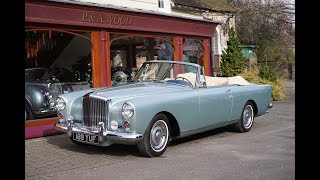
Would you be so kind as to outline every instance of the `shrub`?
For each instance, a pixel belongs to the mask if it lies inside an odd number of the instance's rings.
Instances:
[[[272,88],[272,99],[275,101],[279,101],[287,99],[285,86],[284,88],[285,79],[281,77],[276,80],[277,81],[272,81],[259,77],[259,70],[257,69],[255,69],[251,71],[244,71],[243,73],[239,74],[248,81],[252,83],[261,84],[270,84]]]
[[[235,76],[241,73],[245,69],[246,63],[245,59],[243,55],[239,46],[240,44],[235,31],[233,27],[230,30],[229,35],[229,39],[227,42],[227,49],[222,51],[221,62],[221,67],[222,75],[228,77]]]
[[[277,75],[275,69],[270,66],[265,65],[265,66],[260,67],[259,70],[259,77],[263,79],[269,80],[273,82],[276,82],[277,80]]]

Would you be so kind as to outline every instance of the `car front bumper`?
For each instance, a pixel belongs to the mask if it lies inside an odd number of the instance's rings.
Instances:
[[[73,131],[74,132],[82,133],[84,134],[97,135],[99,143],[104,143],[102,142],[108,141],[113,143],[126,144],[134,144],[139,141],[142,140],[143,135],[142,134],[134,133],[124,133],[112,131],[105,130],[103,124],[101,124],[98,130],[91,130],[84,128],[80,128],[74,125],[73,121],[66,123],[69,125],[63,125],[57,122],[54,126],[55,130],[63,132],[68,134],[68,136],[72,138]]]
[[[55,108],[51,107],[49,108],[42,108],[38,110],[34,111],[34,113],[38,116],[54,115],[58,114],[57,113]]]

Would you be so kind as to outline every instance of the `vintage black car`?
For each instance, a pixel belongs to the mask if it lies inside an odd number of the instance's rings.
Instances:
[[[37,67],[35,68],[31,68],[25,69],[25,120],[30,120],[42,118],[53,117],[57,116],[56,109],[56,104],[55,100],[58,94],[63,94],[74,90],[70,84],[63,82],[59,82],[59,80],[53,75],[52,71],[47,68],[41,67]]]

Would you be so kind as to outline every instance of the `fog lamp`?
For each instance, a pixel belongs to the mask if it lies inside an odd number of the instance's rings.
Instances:
[[[118,129],[118,122],[114,120],[113,119],[110,123],[110,128],[114,131]]]

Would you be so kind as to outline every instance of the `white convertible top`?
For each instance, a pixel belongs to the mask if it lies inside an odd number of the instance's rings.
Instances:
[[[206,82],[207,86],[211,86],[226,85],[234,84],[241,85],[247,85],[251,84],[242,77],[242,76],[224,77],[216,77],[206,76]],[[187,79],[191,82],[193,82],[193,86],[195,86],[196,76],[196,74],[194,73],[184,73],[182,74],[178,74],[177,77],[183,77]]]

